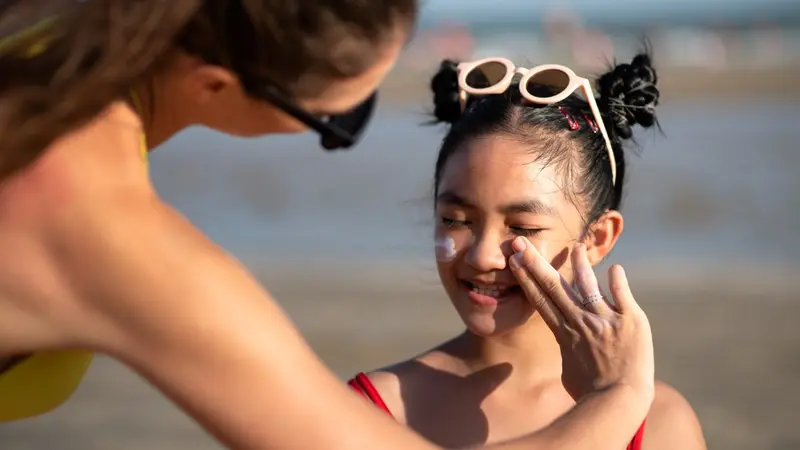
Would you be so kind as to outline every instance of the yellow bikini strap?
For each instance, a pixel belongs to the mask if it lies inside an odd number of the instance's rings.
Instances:
[[[135,90],[132,90],[130,96],[132,105],[141,118],[143,118],[143,107],[140,98],[138,94]],[[146,163],[147,159],[148,149],[146,135],[142,132],[141,136],[141,140],[140,147],[142,157]]]
[[[52,33],[47,33],[58,18],[55,16],[51,16],[41,20],[35,24],[9,36],[0,39],[0,55],[5,53],[9,54],[22,49],[22,55],[27,58],[33,58],[45,51],[54,37]],[[134,91],[131,91],[131,98],[133,105],[140,117],[143,117],[143,108],[138,94]],[[146,163],[148,150],[146,136],[142,132],[141,141],[141,151],[142,157]]]

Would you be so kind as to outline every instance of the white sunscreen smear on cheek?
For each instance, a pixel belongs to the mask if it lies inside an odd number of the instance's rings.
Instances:
[[[435,256],[437,261],[444,262],[449,262],[456,258],[457,251],[456,253],[455,243],[454,239],[448,236],[440,237],[435,240]]]

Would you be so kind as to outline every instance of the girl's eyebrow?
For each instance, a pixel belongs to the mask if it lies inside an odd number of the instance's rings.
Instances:
[[[555,209],[551,206],[538,199],[528,199],[514,202],[499,207],[498,211],[505,215],[520,214],[524,213],[554,216],[558,215]],[[437,202],[469,208],[474,208],[474,204],[468,199],[452,191],[447,190],[440,193],[437,197]]]

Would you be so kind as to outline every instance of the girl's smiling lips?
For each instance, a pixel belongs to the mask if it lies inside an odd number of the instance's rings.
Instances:
[[[467,292],[467,297],[474,303],[484,306],[494,306],[510,298],[522,290],[518,284],[481,283],[474,281],[460,280],[460,283]]]

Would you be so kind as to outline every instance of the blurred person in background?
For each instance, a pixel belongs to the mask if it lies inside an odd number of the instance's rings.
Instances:
[[[371,115],[376,89],[408,39],[418,10],[415,0],[335,0],[301,3],[276,0],[5,1],[0,9],[0,177],[0,250],[6,256],[0,264],[0,421],[15,420],[44,413],[62,403],[78,385],[95,351],[108,354],[133,367],[225,444],[235,448],[377,448],[420,449],[436,447],[377,412],[343,386],[317,358],[277,304],[238,261],[219,248],[158,197],[147,175],[147,152],[190,125],[201,125],[240,137],[316,130],[325,149],[347,148],[355,143]],[[570,320],[570,325],[550,322],[574,365],[565,371],[565,383],[581,394],[577,405],[547,429],[495,448],[561,448],[566,436],[584,435],[581,443],[570,437],[570,448],[616,448],[641,421],[653,398],[652,342],[648,320],[631,296],[620,270],[615,281],[627,310],[612,317],[579,308],[563,290],[534,288],[536,283],[557,287],[558,274],[529,247],[524,275],[539,310]]]
[[[461,65],[446,60],[432,81],[436,120],[450,125],[438,154],[434,173],[436,261],[441,282],[467,331],[414,358],[368,374],[360,373],[348,382],[389,415],[445,448],[460,448],[502,441],[542,429],[574,405],[576,396],[562,382],[562,350],[547,325],[547,317],[536,313],[511,264],[515,246],[534,245],[569,284],[577,284],[582,299],[604,314],[614,314],[598,296],[599,288],[592,269],[612,251],[624,228],[620,211],[626,172],[623,142],[633,137],[633,126],[651,127],[656,124],[655,108],[659,100],[656,72],[647,53],[641,53],[631,63],[617,65],[597,80],[600,95],[595,104],[573,94],[560,101],[535,101],[571,94],[581,80],[564,69],[516,69],[508,60],[493,58]],[[682,395],[666,384],[658,382],[647,420],[631,437],[627,450],[705,450],[704,438],[696,414]],[[519,82],[511,82],[516,70],[523,74]]]

